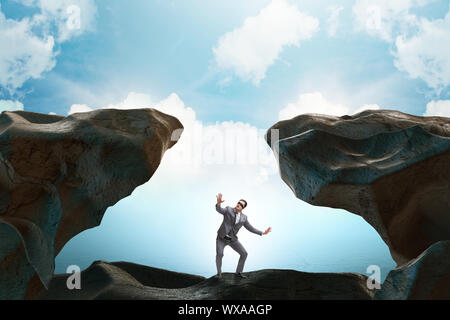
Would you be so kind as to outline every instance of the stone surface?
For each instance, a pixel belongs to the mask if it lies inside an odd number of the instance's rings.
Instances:
[[[42,292],[42,285],[47,286],[53,275],[54,259],[66,242],[82,231],[99,225],[106,209],[131,194],[136,187],[148,181],[158,167],[164,152],[175,144],[181,133],[183,126],[177,119],[153,109],[118,110],[114,109],[103,109],[85,113],[76,113],[67,117],[19,111],[15,112],[3,112],[0,116],[0,299],[34,298]]]
[[[207,279],[199,276],[180,273],[123,262],[117,263],[110,263],[102,261],[96,261],[88,268],[80,273],[81,285],[81,290],[69,290],[66,285],[67,280],[74,275],[56,275],[52,280],[45,300],[52,300],[60,299],[69,300],[87,299],[180,300],[234,300],[249,299],[253,300],[298,299],[353,299],[364,300],[371,299],[374,293],[366,288],[367,276],[351,273],[309,273],[290,270],[263,270],[245,273],[248,279],[241,279],[230,273],[223,273],[220,279],[213,277]]]
[[[402,266],[391,271],[386,278],[380,290],[375,291],[374,299],[402,300],[411,299],[450,299],[450,241],[441,241],[434,244],[415,259]]]
[[[289,120],[277,122],[266,134],[266,140],[279,158],[281,176],[298,198],[313,205],[340,208],[359,215],[372,225],[389,247],[393,259],[401,265],[415,258],[435,242],[450,239],[450,118],[440,117],[420,117],[390,110],[368,110],[351,116],[338,117],[314,114],[304,114]],[[271,129],[278,129],[279,144],[272,140]]]

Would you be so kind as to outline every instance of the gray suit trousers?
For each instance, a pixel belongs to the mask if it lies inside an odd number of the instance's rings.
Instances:
[[[245,262],[247,257],[247,252],[240,242],[238,240],[234,241],[228,241],[217,238],[216,241],[216,260],[217,274],[221,274],[222,259],[223,257],[224,248],[228,245],[237,252],[240,256],[237,267],[236,272],[236,273],[240,273],[243,271]]]

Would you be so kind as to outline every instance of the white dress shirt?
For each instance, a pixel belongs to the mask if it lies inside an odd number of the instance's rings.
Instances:
[[[236,214],[236,218],[235,223],[236,225],[238,223],[240,219],[241,213],[240,212]]]
[[[235,211],[236,217],[235,223],[236,225],[239,221],[240,220],[241,212],[236,213],[236,209],[233,209],[234,213]]]

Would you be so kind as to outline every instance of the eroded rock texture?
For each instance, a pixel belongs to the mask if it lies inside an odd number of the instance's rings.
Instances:
[[[158,167],[164,152],[175,144],[181,133],[183,126],[176,118],[152,109],[119,110],[113,109],[104,109],[85,113],[73,114],[67,117],[26,112],[3,112],[0,117],[0,299],[37,298],[42,291],[42,285],[47,286],[52,278],[54,267],[54,259],[67,241],[82,231],[99,225],[106,209],[131,194],[136,187],[148,181]]]
[[[368,110],[351,116],[338,117],[313,114],[304,114],[289,120],[277,122],[266,134],[266,139],[279,158],[281,176],[298,198],[314,205],[345,209],[361,216],[374,227],[389,247],[392,256],[397,263],[401,265],[415,258],[431,245],[441,240],[450,240],[450,118],[440,117],[420,117],[389,110]],[[278,129],[279,144],[272,140],[271,129]]]
[[[85,299],[156,300],[231,300],[242,299],[246,300],[303,299],[330,299],[367,300],[372,298],[374,291],[367,289],[367,276],[353,273],[310,273],[291,270],[275,270],[271,269],[247,272],[248,279],[239,279],[232,273],[223,273],[220,279],[213,277],[207,279],[199,276],[168,271],[125,262],[114,262],[96,261],[88,268],[80,273],[80,289],[68,290],[66,283],[75,283],[72,274],[56,275],[52,280],[45,299],[52,300],[58,299],[71,300]]]
[[[380,290],[376,291],[373,299],[394,300],[419,299],[421,300],[428,299],[450,299],[450,241],[441,241],[434,244],[415,259],[400,267],[390,271]]]

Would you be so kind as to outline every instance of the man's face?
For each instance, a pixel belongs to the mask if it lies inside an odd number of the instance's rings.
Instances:
[[[244,201],[240,201],[236,204],[235,208],[237,212],[241,212],[245,205],[245,202]]]

